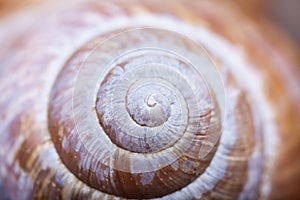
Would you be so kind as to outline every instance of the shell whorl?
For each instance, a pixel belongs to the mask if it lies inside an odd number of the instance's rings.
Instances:
[[[221,85],[221,80],[211,60],[201,47],[184,37],[169,31],[148,28],[125,31],[99,44],[95,43],[100,39],[94,39],[83,48],[87,50],[88,57],[84,60],[74,63],[72,57],[60,74],[54,85],[49,108],[50,132],[59,153],[63,161],[74,174],[89,185],[107,193],[129,198],[147,198],[160,197],[174,192],[190,183],[205,170],[212,159],[220,137],[222,122],[219,107],[223,102],[218,103],[208,83],[201,74],[202,70],[215,75],[217,79],[209,80],[216,85]],[[91,52],[86,49],[96,45]],[[72,151],[72,158],[67,154]],[[197,62],[194,66],[191,61]],[[112,186],[111,179],[115,182]]]
[[[0,193],[4,199],[51,198],[80,199],[143,198],[183,199],[215,198],[220,199],[240,199],[298,197],[297,188],[300,178],[300,158],[297,154],[300,150],[300,108],[297,103],[300,99],[299,91],[295,89],[300,85],[299,61],[284,39],[272,32],[273,28],[267,22],[253,19],[239,11],[233,3],[217,2],[169,1],[132,1],[125,3],[121,1],[112,2],[76,1],[75,5],[58,3],[46,8],[36,8],[35,12],[27,11],[14,18],[9,18],[0,24],[5,29],[0,34],[3,47],[0,51],[0,123]],[[15,40],[6,41],[3,36],[9,36]]]

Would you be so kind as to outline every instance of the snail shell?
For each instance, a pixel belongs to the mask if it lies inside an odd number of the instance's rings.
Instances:
[[[233,199],[300,198],[297,189],[300,182],[300,122],[299,59],[287,41],[262,17],[243,14],[235,4],[227,2],[205,1],[198,2],[188,1],[126,1],[99,2],[89,1],[74,3],[55,3],[20,12],[1,22],[0,79],[0,146],[0,191],[2,199],[61,199],[161,198],[166,199],[198,199],[202,198]]]

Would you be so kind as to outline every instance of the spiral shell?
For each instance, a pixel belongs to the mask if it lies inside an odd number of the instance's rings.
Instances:
[[[56,80],[52,93],[49,110],[49,125],[52,138],[63,161],[74,174],[91,186],[105,192],[128,198],[145,198],[160,197],[176,191],[191,182],[204,171],[211,160],[220,136],[221,120],[217,103],[208,84],[199,71],[206,70],[213,74],[214,66],[204,53],[187,39],[176,36],[172,32],[153,29],[141,29],[124,32],[104,42],[93,50],[86,60],[72,60],[78,58],[76,54],[71,58]],[[89,43],[79,51],[89,53],[89,47],[96,46]],[[198,67],[188,63],[191,59],[198,62]],[[170,44],[175,45],[178,50],[166,51],[171,48]],[[179,57],[178,52],[186,53],[186,57]],[[93,39],[91,43],[99,40]],[[110,184],[113,179],[114,185]],[[72,151],[72,156],[68,155]]]
[[[34,11],[26,10],[1,22],[0,26],[5,28],[0,37],[3,47],[0,51],[0,122],[0,192],[3,199],[29,199],[33,198],[94,199],[130,198],[197,199],[203,198],[230,199],[254,199],[300,197],[296,190],[300,180],[300,124],[299,87],[300,83],[299,60],[287,41],[272,31],[273,27],[265,21],[257,22],[250,16],[243,14],[234,3],[209,1],[194,2],[190,1],[147,1],[111,2],[78,1],[62,5],[61,3],[38,7]],[[12,39],[7,42],[4,37],[9,35]]]

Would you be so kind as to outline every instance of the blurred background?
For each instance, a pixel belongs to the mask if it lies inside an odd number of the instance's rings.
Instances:
[[[236,0],[241,4],[246,7],[250,8],[252,12],[257,12],[263,15],[268,19],[276,26],[288,35],[294,42],[300,50],[300,0],[254,0],[250,1],[240,0]]]
[[[300,50],[300,0],[250,0],[252,1],[244,0],[232,0],[241,6],[246,8],[252,14],[261,14],[271,21],[276,26],[285,33]],[[27,8],[34,5],[43,3],[48,0],[0,0],[0,19],[5,17],[18,11],[21,9]],[[220,1],[216,0],[214,1]]]
[[[268,0],[269,4],[265,4],[264,10],[266,10],[266,14],[268,18],[269,18],[279,27],[284,31],[297,43],[298,47],[300,47],[300,1],[298,0],[284,0],[286,1],[278,0]]]

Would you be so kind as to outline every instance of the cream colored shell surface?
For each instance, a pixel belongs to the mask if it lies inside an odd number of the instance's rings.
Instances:
[[[260,16],[252,16],[241,10],[233,2],[215,1],[81,1],[46,4],[21,11],[0,21],[0,123],[0,198],[5,199],[149,199],[155,198],[174,199],[253,199],[300,198],[297,189],[300,182],[300,105],[300,84],[299,59],[287,40]]]

